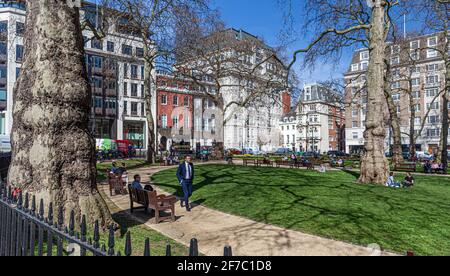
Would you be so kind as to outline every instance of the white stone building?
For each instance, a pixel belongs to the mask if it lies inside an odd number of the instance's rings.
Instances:
[[[132,141],[137,148],[145,151],[147,147],[148,128],[145,113],[145,105],[143,97],[143,63],[141,58],[143,54],[143,45],[142,40],[126,32],[118,25],[111,24],[105,32],[107,36],[100,40],[96,39],[91,31],[87,30],[82,31],[85,42],[85,52],[86,64],[92,90],[92,110],[90,118],[90,128],[95,138],[102,138]],[[0,1],[0,134],[10,136],[12,125],[13,89],[20,72],[21,62],[23,55],[23,34],[25,18],[25,5],[17,1]],[[88,20],[95,26],[102,20],[102,16],[94,4],[83,3],[80,13],[81,21]],[[156,119],[156,108],[154,108],[154,116]],[[156,106],[156,99],[152,105]]]

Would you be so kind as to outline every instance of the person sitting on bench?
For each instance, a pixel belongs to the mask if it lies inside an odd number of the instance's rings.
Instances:
[[[403,183],[403,187],[409,188],[414,186],[414,180],[415,182],[414,178],[411,173],[407,173],[406,177],[405,178]]]
[[[131,185],[131,188],[138,190],[142,190],[149,191],[149,192],[154,191],[153,187],[150,185],[146,185],[143,189],[141,182],[141,178],[138,174],[134,176],[134,180]]]
[[[425,165],[424,163],[424,172],[427,174],[432,173],[432,169],[431,165],[429,161],[426,161]]]
[[[397,188],[401,188],[401,184],[400,183],[395,181],[394,174],[393,172],[390,172],[390,175],[386,183],[387,188],[388,187]]]

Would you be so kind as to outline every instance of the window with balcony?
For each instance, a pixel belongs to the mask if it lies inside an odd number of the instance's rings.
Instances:
[[[136,102],[131,102],[131,116],[138,116],[138,103]]]

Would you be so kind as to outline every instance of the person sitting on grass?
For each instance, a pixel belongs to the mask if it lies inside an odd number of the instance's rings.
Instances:
[[[406,177],[405,178],[403,183],[403,187],[408,188],[413,187],[414,185],[414,180],[415,182],[414,178],[411,173],[407,173]]]
[[[344,162],[343,161],[342,159],[339,159],[337,163],[338,165],[338,167],[343,167]]]
[[[390,175],[386,183],[387,188],[388,187],[397,188],[401,188],[401,184],[400,183],[395,181],[394,174],[394,172],[390,172]]]
[[[432,172],[437,173],[440,171],[440,167],[439,164],[435,161],[434,160],[431,166]]]

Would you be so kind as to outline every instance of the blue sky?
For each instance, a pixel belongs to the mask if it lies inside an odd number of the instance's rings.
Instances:
[[[214,4],[221,13],[223,19],[228,27],[232,27],[237,29],[241,28],[249,32],[265,39],[269,46],[276,46],[281,45],[278,36],[283,27],[282,12],[280,8],[275,0],[213,0]],[[297,73],[301,81],[308,83],[318,81],[330,80],[332,78],[341,78],[344,72],[350,64],[351,57],[351,53],[346,53],[337,69],[333,65],[318,64],[314,70],[302,68],[296,66]],[[292,55],[294,48],[301,48],[308,44],[308,39],[303,39],[302,41],[296,42],[291,49],[287,49],[290,57]],[[297,0],[299,6],[302,0]]]

